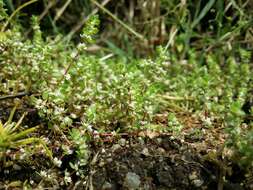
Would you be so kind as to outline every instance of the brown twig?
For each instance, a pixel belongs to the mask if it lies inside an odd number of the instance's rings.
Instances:
[[[20,92],[15,94],[10,95],[0,96],[0,101],[3,100],[17,98],[29,95],[31,94],[28,92]]]

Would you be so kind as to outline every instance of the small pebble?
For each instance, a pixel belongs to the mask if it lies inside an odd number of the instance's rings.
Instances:
[[[161,144],[162,142],[162,138],[157,138],[156,140],[158,144]]]
[[[135,173],[131,172],[128,172],[125,178],[124,182],[124,186],[132,190],[137,189],[139,189],[140,183],[141,185],[140,176]]]
[[[101,167],[103,167],[105,165],[104,161],[100,161],[98,165]]]
[[[162,148],[160,147],[156,150],[161,154],[165,153],[165,150]]]
[[[193,185],[194,183],[195,187],[201,187],[203,184],[204,183],[203,180],[198,179],[194,179],[196,180],[193,180]]]
[[[148,148],[144,148],[142,151],[142,154],[146,156],[149,156],[150,155],[149,152]]]
[[[142,137],[139,137],[138,140],[140,144],[140,145],[144,145],[145,143]]]
[[[114,144],[112,147],[112,150],[113,152],[121,148],[122,147],[118,144]]]
[[[103,190],[111,190],[112,188],[112,184],[108,182],[105,182],[102,187]]]
[[[122,138],[121,138],[118,143],[119,145],[124,146],[126,145],[126,140]]]
[[[110,163],[114,160],[112,158],[108,158],[106,161],[109,163]]]
[[[14,171],[15,170],[21,170],[21,167],[19,165],[15,164],[13,166]]]

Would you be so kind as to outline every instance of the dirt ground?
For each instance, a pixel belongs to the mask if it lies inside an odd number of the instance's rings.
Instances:
[[[124,140],[126,139],[120,139],[118,143],[106,148],[100,148],[97,152],[89,172],[89,184],[90,189],[110,189],[114,190],[119,189],[156,189],[160,190],[175,189],[220,189],[229,190],[252,189],[253,185],[245,176],[246,171],[241,170],[238,166],[234,165],[227,166],[223,164],[222,160],[211,160],[205,156],[205,151],[200,152],[185,143],[175,139],[170,136],[161,136],[153,139],[148,139],[144,140],[141,138]],[[225,183],[222,179],[226,178]]]
[[[85,177],[81,178],[75,174],[68,163],[78,158],[75,154],[61,156],[62,164],[60,168],[52,167],[46,158],[38,154],[31,156],[29,162],[21,159],[16,161],[9,167],[0,169],[0,189],[23,189],[24,184],[28,184],[33,189],[64,189],[119,190],[131,190],[135,189],[146,190],[192,190],[196,189],[219,190],[253,190],[253,170],[242,169],[236,162],[232,162],[229,156],[229,151],[225,149],[221,149],[226,137],[221,129],[212,129],[204,128],[197,122],[192,120],[187,122],[191,124],[183,130],[178,136],[168,133],[161,134],[151,131],[139,131],[132,134],[130,133],[118,134],[117,137],[106,135],[98,140],[95,138],[90,140],[90,148],[91,154],[88,165],[84,167],[85,173]],[[54,155],[61,155],[60,147],[63,142],[60,136],[55,135],[51,145]],[[65,169],[71,172],[72,182],[68,185],[62,184]],[[52,181],[45,180],[38,172],[42,170],[46,170],[52,175]],[[51,132],[43,131],[44,135]],[[31,110],[32,117],[36,118]],[[30,122],[28,120],[23,122]]]

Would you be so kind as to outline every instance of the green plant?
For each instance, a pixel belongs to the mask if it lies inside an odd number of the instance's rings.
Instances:
[[[0,152],[3,157],[4,166],[6,161],[6,152],[11,149],[19,149],[24,146],[26,146],[29,144],[41,144],[45,150],[47,155],[52,159],[52,155],[51,151],[47,148],[46,144],[41,138],[33,137],[28,137],[26,136],[30,135],[38,129],[38,127],[33,127],[22,131],[18,131],[18,127],[19,128],[26,114],[24,113],[17,123],[13,122],[12,121],[16,108],[15,106],[11,113],[7,122],[3,124],[0,120]]]
[[[184,113],[191,114],[199,118],[204,127],[219,127],[224,126],[227,130],[230,137],[228,144],[250,160],[249,152],[253,152],[249,147],[252,141],[246,133],[251,131],[250,127],[245,130],[240,129],[245,123],[245,117],[253,113],[245,114],[244,105],[252,98],[251,89],[252,70],[250,65],[251,53],[240,42],[235,40],[249,27],[249,17],[241,11],[234,13],[237,18],[227,18],[221,19],[220,15],[226,15],[228,10],[240,9],[242,5],[230,4],[225,3],[223,8],[220,1],[200,2],[195,8],[193,1],[188,1],[183,5],[183,1],[169,13],[177,19],[168,20],[168,25],[176,27],[175,37],[171,36],[170,44],[164,48],[158,46],[155,58],[133,59],[118,57],[106,60],[94,55],[89,55],[85,50],[86,46],[95,42],[94,37],[98,32],[99,20],[97,16],[90,17],[82,31],[81,42],[77,45],[61,41],[61,36],[54,38],[44,38],[39,23],[39,18],[32,16],[32,23],[33,35],[31,39],[23,38],[21,25],[10,25],[10,30],[6,30],[1,38],[0,59],[0,77],[5,79],[0,85],[0,94],[15,94],[21,92],[31,95],[28,98],[30,105],[35,107],[40,115],[51,129],[61,129],[63,133],[76,123],[82,123],[86,126],[90,125],[98,131],[125,131],[140,128],[159,126],[153,119],[157,114],[165,112],[169,117],[166,131],[174,127],[179,130],[183,127],[173,113]],[[209,18],[212,9],[216,10],[215,15],[217,16],[206,28],[203,22],[204,18]],[[167,7],[174,7],[177,2],[163,2]],[[196,15],[191,15],[196,8]],[[227,27],[221,27],[222,24]]]
[[[170,113],[168,116],[168,125],[169,129],[177,134],[179,134],[183,128],[183,125],[181,124],[180,123],[175,115],[176,114]]]
[[[81,131],[77,129],[72,129],[70,133],[70,137],[74,144],[75,152],[77,155],[77,159],[74,161],[72,161],[69,163],[71,167],[76,173],[76,175],[82,177],[80,178],[84,178],[85,176],[85,172],[84,167],[88,164],[88,160],[90,156],[90,152],[88,148],[87,139],[87,138],[84,133],[86,131]]]

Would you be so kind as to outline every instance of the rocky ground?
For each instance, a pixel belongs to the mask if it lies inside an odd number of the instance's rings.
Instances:
[[[199,149],[197,150],[187,143],[181,140],[178,140],[169,135],[166,135],[148,139],[139,138],[135,139],[121,139],[115,144],[107,148],[101,147],[96,153],[93,159],[89,175],[89,180],[90,189],[118,189],[157,189],[161,190],[170,189],[225,189],[230,190],[249,189],[253,188],[253,183],[245,176],[246,172],[242,170],[236,165],[231,164],[228,166],[220,158],[211,158],[211,154]],[[226,178],[225,183],[222,179]]]

